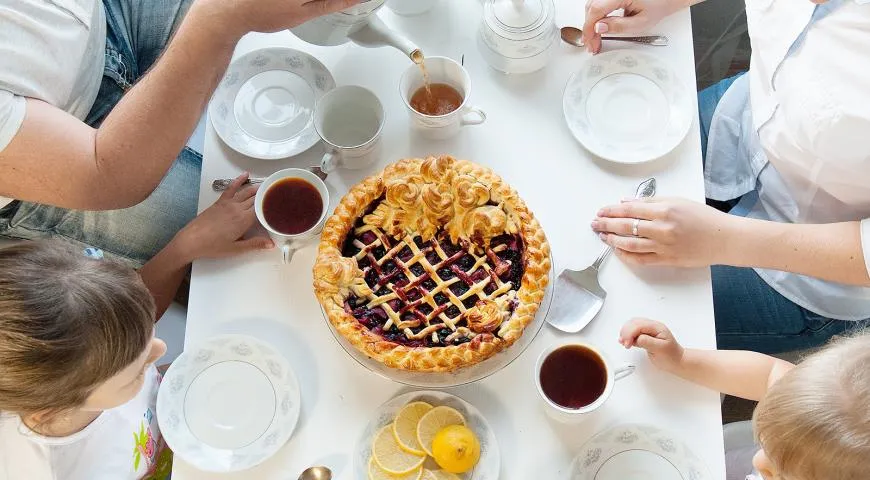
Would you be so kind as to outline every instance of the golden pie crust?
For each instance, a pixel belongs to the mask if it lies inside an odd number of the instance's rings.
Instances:
[[[449,372],[481,362],[513,344],[533,320],[545,294],[551,265],[549,244],[540,225],[515,190],[489,169],[468,161],[443,156],[424,159],[405,159],[391,165],[353,187],[337,206],[334,213],[325,224],[313,273],[315,293],[333,327],[362,353],[392,368],[423,372]],[[495,298],[480,301],[471,308],[464,309],[462,326],[444,322],[458,335],[465,335],[471,340],[457,345],[435,346],[408,346],[391,341],[370,330],[344,308],[349,295],[370,299],[373,293],[355,259],[342,256],[343,243],[362,216],[364,229],[371,229],[395,238],[420,236],[424,241],[432,239],[439,230],[448,234],[452,242],[462,242],[484,251],[492,239],[502,234],[519,235],[522,240],[524,269],[518,289],[506,291],[500,287]],[[370,206],[380,200],[374,211]],[[396,317],[397,328],[403,322]]]

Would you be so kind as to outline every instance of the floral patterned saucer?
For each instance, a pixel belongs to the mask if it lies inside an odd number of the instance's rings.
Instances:
[[[617,426],[598,434],[585,444],[572,464],[568,480],[712,480],[712,477],[703,463],[684,443],[657,427],[646,425],[629,424]]]
[[[212,338],[193,348],[186,349],[173,363],[167,372],[158,392],[157,413],[159,426],[168,445],[177,456],[200,470],[214,472],[225,472],[242,470],[255,466],[275,454],[289,439],[299,418],[301,403],[298,381],[287,360],[272,346],[255,338],[241,335],[220,335]]]
[[[583,66],[571,76],[565,89],[563,100],[564,117],[573,136],[594,155],[616,163],[633,164],[651,161],[666,155],[681,143],[689,131],[697,114],[694,101],[695,91],[687,87],[669,65],[658,57],[633,50],[612,50],[587,59]]]
[[[253,51],[241,56],[232,62],[212,98],[209,108],[208,115],[218,135],[228,146],[245,155],[261,159],[280,159],[300,154],[315,145],[320,139],[315,130],[313,120],[315,104],[324,94],[335,87],[335,82],[329,70],[319,61],[309,54],[286,47],[271,47]]]

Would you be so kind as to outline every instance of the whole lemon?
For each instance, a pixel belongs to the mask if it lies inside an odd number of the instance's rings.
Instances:
[[[477,437],[472,430],[463,425],[452,425],[444,428],[437,433],[432,442],[433,457],[439,466],[446,471],[452,473],[464,473],[471,470],[478,462],[480,458],[480,444]]]

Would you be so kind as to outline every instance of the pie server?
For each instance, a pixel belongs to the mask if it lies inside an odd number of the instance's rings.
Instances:
[[[588,325],[596,316],[603,306],[607,293],[599,284],[598,277],[600,267],[612,250],[611,246],[606,246],[592,265],[581,271],[577,271],[566,269],[559,274],[554,289],[552,305],[546,321],[556,328],[565,332],[572,333],[578,332]],[[655,195],[656,187],[656,182],[654,178],[650,178],[641,183],[637,189],[635,198],[648,198]]]

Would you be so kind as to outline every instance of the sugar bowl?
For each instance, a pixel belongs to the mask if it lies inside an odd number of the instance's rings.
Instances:
[[[555,6],[553,0],[485,0],[483,18],[478,38],[478,42],[481,53],[490,65],[497,70],[510,74],[532,73],[546,66],[558,44],[558,29],[555,23]]]

